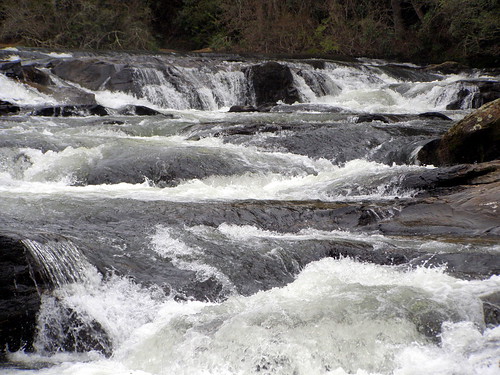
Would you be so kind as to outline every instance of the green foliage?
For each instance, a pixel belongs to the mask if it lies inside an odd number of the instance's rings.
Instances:
[[[440,53],[443,57],[460,60],[470,58],[479,55],[489,55],[498,57],[500,53],[498,40],[500,40],[500,3],[495,0],[432,0],[431,9],[426,13],[422,27],[418,30],[420,43],[436,54]]]
[[[77,48],[152,49],[157,41],[162,47],[181,46],[195,49],[209,47],[214,49],[264,53],[310,53],[325,54],[336,53],[353,56],[398,57],[404,59],[453,60],[465,60],[480,56],[488,56],[497,63],[500,52],[500,2],[496,0],[307,0],[51,0],[0,0],[0,42],[15,42],[36,46]]]
[[[184,0],[184,4],[177,17],[177,22],[197,48],[206,47],[211,44],[219,44],[224,45],[219,18],[222,11],[220,7],[219,0]]]
[[[327,54],[339,51],[339,46],[335,41],[332,35],[328,35],[328,20],[324,19],[316,28],[313,33],[315,45],[319,45],[320,48],[316,50],[320,53]]]
[[[99,0],[3,0],[0,10],[3,16],[3,21],[0,28],[0,37],[5,40],[18,41],[28,45],[47,47],[61,47],[87,49],[109,48],[114,49],[148,49],[154,46],[149,30],[150,17],[149,8],[144,6],[142,0],[128,0],[124,1],[112,0],[103,1]]]

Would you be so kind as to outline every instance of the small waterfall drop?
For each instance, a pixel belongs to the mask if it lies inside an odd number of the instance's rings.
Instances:
[[[209,110],[216,110],[220,108],[243,103],[247,95],[244,75],[241,71],[221,70],[215,72],[192,68],[166,66],[161,69],[157,67],[143,67],[134,69],[134,78],[143,96],[152,103],[160,107],[182,110],[188,109]]]
[[[48,279],[56,287],[60,287],[66,284],[80,282],[84,281],[89,270],[94,268],[74,243],[69,240],[51,239],[44,242],[29,239],[25,239],[21,241],[29,250],[36,261],[41,267],[45,275]]]

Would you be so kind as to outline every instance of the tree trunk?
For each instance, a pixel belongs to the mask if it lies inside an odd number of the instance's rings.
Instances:
[[[424,19],[425,15],[423,11],[422,10],[422,6],[417,1],[413,0],[411,2],[411,3],[421,23],[424,23]]]
[[[401,0],[391,0],[391,4],[393,16],[393,20],[395,33],[398,38],[402,38],[404,33],[404,25],[402,16],[401,5]]]

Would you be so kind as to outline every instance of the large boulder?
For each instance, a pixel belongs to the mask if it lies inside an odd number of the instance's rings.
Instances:
[[[135,83],[133,75],[134,70],[131,66],[121,63],[117,63],[110,61],[104,61],[96,59],[85,59],[81,58],[77,59],[60,60],[54,61],[50,64],[52,73],[65,80],[77,83],[86,88],[95,91],[101,89],[105,89],[113,91],[120,91],[134,93],[139,93],[140,89]]]
[[[107,82],[112,75],[116,74],[117,68],[114,64],[94,59],[71,59],[69,60],[58,60],[52,63],[51,72],[62,78],[62,79],[77,83],[86,88],[96,91]]]
[[[256,105],[259,106],[266,103],[271,103],[281,101],[291,104],[300,100],[298,92],[293,83],[293,76],[289,67],[275,62],[267,62],[262,64],[251,66],[244,69],[244,73],[254,92],[255,96]]]
[[[446,109],[451,110],[455,110],[465,108],[478,108],[485,104],[500,98],[500,82],[493,80],[461,80],[456,83],[462,86],[458,92],[455,100],[447,105]]]
[[[36,263],[31,259],[30,254],[19,239],[14,235],[0,234],[0,362],[6,348],[11,351],[16,351],[24,347],[28,351],[32,351],[36,325],[36,321],[41,301],[40,294],[43,290],[43,285],[40,279],[35,280],[36,275],[39,274]]]
[[[418,154],[418,159],[424,164],[433,164],[437,166],[458,164],[465,163],[476,163],[494,160],[499,158],[500,154],[500,98],[483,106],[455,124],[441,139],[436,139],[424,145]]]
[[[20,61],[14,61],[12,62],[6,62],[0,63],[0,72],[10,78],[16,79],[20,81],[25,83],[46,86],[53,84],[53,83],[49,75],[45,72],[39,69],[33,65],[22,65]]]
[[[45,94],[50,96],[59,102],[69,105],[87,105],[96,104],[95,95],[77,87],[70,85],[65,85],[55,84],[49,73],[48,73],[35,64],[29,65],[22,65],[20,61],[14,61],[16,62],[0,63],[0,72],[8,77],[30,86]],[[16,112],[4,107],[0,109],[0,115]],[[78,74],[76,71],[74,74]]]
[[[21,63],[19,60],[15,61],[0,62],[0,73],[1,73],[10,78],[18,78],[22,76],[22,67]]]

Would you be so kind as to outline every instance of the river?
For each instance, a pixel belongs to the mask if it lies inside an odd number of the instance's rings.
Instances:
[[[497,79],[479,70],[451,75],[425,71],[414,65],[364,59],[351,62],[311,60],[279,60],[290,68],[301,103],[276,105],[270,112],[228,113],[230,106],[256,103],[243,69],[262,60],[217,56],[89,54],[91,58],[127,64],[133,73],[134,92],[107,89],[105,85],[91,89],[56,75],[46,62],[88,58],[85,53],[52,53],[11,48],[0,51],[5,61],[39,61],[56,88],[45,92],[0,73],[0,99],[31,109],[68,103],[56,93],[59,87],[76,88],[113,112],[107,116],[36,116],[28,111],[0,118],[0,221],[3,233],[16,233],[53,286],[42,293],[33,351],[10,351],[0,370],[5,375],[289,374],[328,374],[500,374],[500,328],[485,323],[481,296],[500,291],[500,275],[465,276],[450,272],[444,264],[390,260],[406,254],[486,254],[497,260],[500,248],[496,237],[442,235],[429,227],[429,235],[387,232],[372,224],[391,220],[423,190],[406,182],[408,178],[437,169],[419,164],[415,154],[424,143],[443,134],[454,121],[422,113],[437,112],[457,121],[471,111],[475,80]],[[128,105],[146,106],[159,112],[152,116],[124,115],[120,110]],[[446,109],[466,88],[470,92],[458,109]],[[362,121],[362,116],[384,114],[383,119]],[[369,261],[382,253],[389,254],[386,261]]]

